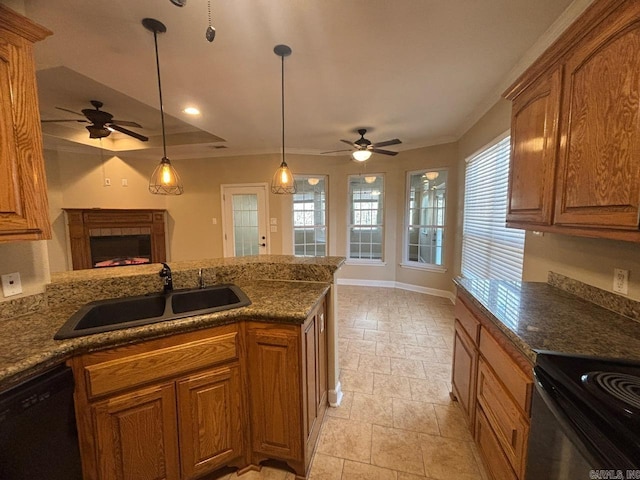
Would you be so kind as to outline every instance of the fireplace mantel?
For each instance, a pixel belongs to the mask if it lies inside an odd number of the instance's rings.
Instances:
[[[166,262],[165,225],[165,210],[135,209],[111,209],[92,208],[88,209],[63,209],[66,213],[72,260],[74,270],[95,268],[91,250],[91,238],[149,236],[150,240],[149,263]]]

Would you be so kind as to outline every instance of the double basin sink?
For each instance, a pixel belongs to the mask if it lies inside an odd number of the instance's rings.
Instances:
[[[80,308],[55,334],[54,339],[65,339],[155,323],[192,316],[206,314],[250,305],[251,301],[239,287],[231,285],[218,285],[204,288],[179,290],[142,296],[120,298],[97,301],[89,303]]]

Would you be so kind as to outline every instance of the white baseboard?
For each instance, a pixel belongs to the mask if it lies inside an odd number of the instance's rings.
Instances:
[[[328,393],[328,399],[330,407],[339,407],[343,397],[343,393],[341,389],[341,383],[338,381],[334,389],[330,389]]]
[[[449,299],[453,303],[455,303],[455,294],[449,291],[420,286],[393,281],[375,280],[352,279],[346,278],[339,278],[336,283],[339,285],[366,286],[388,288],[396,288],[430,295]]]

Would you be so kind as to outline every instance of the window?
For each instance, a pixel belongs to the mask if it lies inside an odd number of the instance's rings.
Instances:
[[[492,278],[521,281],[522,269],[524,242],[524,230],[505,228],[510,147],[510,136],[500,139],[467,160],[465,180],[463,236],[462,255],[462,275],[469,278]]]
[[[426,170],[411,172],[407,175],[407,200],[405,217],[404,260],[403,265],[428,269],[434,267],[435,270],[443,271],[444,257],[443,253],[445,233],[446,205],[447,170]]]
[[[348,259],[355,260],[383,261],[383,212],[384,180],[381,175],[368,175],[366,176],[349,176],[349,219],[348,232],[349,238]]]
[[[294,254],[298,256],[323,256],[327,255],[326,244],[326,176],[296,176],[295,179],[297,192],[293,196],[293,232]]]

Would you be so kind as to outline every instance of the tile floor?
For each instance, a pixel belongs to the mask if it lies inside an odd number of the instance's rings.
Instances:
[[[453,332],[453,306],[449,300],[404,290],[366,287],[340,286],[338,290],[339,350],[344,397],[340,407],[328,409],[310,473],[311,480],[478,480],[488,479],[458,405],[449,398]],[[264,467],[261,472],[251,472],[239,478],[243,480],[293,480],[293,474],[278,469]]]

